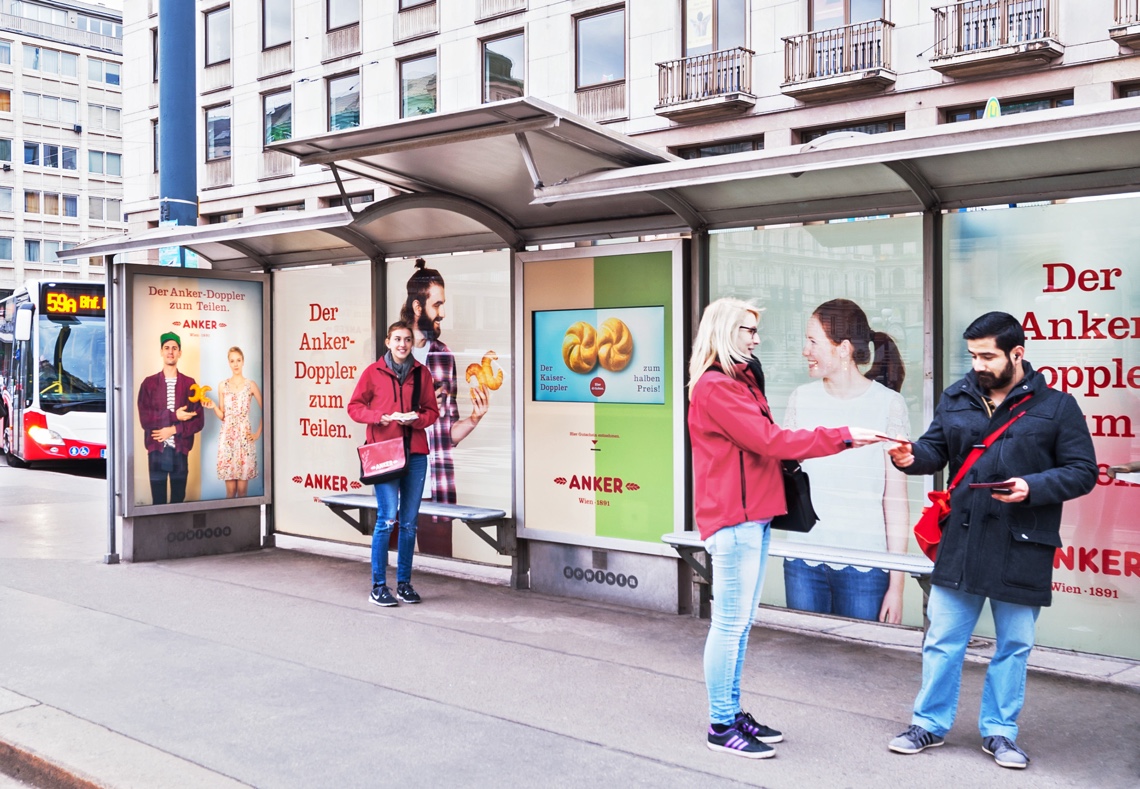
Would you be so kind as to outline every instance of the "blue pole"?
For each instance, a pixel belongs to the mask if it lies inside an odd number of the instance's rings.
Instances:
[[[160,219],[180,225],[196,225],[198,216],[196,169],[196,76],[195,65],[197,48],[194,0],[159,0],[158,51],[159,87],[159,151]]]

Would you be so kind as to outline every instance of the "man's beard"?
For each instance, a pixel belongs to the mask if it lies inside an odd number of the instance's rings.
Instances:
[[[1003,388],[1012,381],[1014,374],[1014,366],[1007,356],[1006,365],[1002,372],[996,375],[987,371],[977,373],[977,378],[982,388],[988,392]]]
[[[439,321],[428,317],[425,313],[422,312],[417,319],[417,327],[420,333],[430,340],[438,339],[440,332]]]

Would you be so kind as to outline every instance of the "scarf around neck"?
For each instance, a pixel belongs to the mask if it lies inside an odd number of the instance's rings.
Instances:
[[[396,375],[398,381],[402,385],[406,379],[413,365],[414,359],[410,354],[403,364],[396,363],[390,350],[385,353],[384,359],[386,364]]]

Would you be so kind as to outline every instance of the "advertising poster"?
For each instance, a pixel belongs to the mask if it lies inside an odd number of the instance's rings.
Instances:
[[[537,311],[533,313],[534,360],[533,369],[536,377],[532,384],[536,400],[551,402],[664,404],[664,362],[665,338],[664,307],[645,307],[624,309]]]
[[[349,265],[279,271],[274,274],[273,289],[276,319],[273,334],[274,381],[275,523],[277,532],[332,540],[370,544],[370,536],[362,535],[318,501],[321,496],[337,493],[372,493],[372,488],[360,485],[357,446],[364,443],[365,426],[352,421],[345,410],[361,371],[375,360],[372,337],[374,317],[371,299],[371,263],[358,263]]]
[[[265,493],[265,406],[263,343],[264,281],[261,277],[186,276],[164,273],[160,275],[133,273],[129,285],[131,336],[130,346],[133,462],[130,472],[132,507],[263,497]]]
[[[1064,505],[1061,535],[1063,546],[1054,557],[1053,602],[1038,619],[1038,644],[1140,659],[1140,636],[1135,625],[1140,608],[1140,484],[1107,476],[1107,467],[1140,461],[1140,364],[1137,353],[1140,334],[1140,227],[1136,222],[1140,199],[1128,198],[948,214],[945,220],[945,285],[946,381],[954,381],[970,368],[961,333],[977,315],[999,309],[1020,318],[1026,333],[1026,359],[1055,389],[1072,393],[1081,407],[1092,436],[1101,474],[1094,492]]]
[[[675,498],[679,488],[676,453],[681,438],[675,413],[681,389],[674,379],[674,277],[677,254],[671,250],[577,257],[569,254],[557,259],[527,259],[523,266],[524,303],[526,307],[524,339],[527,374],[524,388],[525,530],[545,539],[600,545],[599,537],[631,541],[659,548],[662,534],[672,530],[681,510]],[[582,349],[583,329],[597,330],[611,320],[621,320],[630,343],[619,349],[628,365],[614,372],[598,362],[597,337],[586,332],[586,349]],[[564,392],[541,391],[545,376],[574,380]],[[619,339],[611,322],[606,342]],[[596,393],[595,377],[604,380],[604,392]],[[617,367],[616,354],[606,364]]]
[[[719,233],[711,237],[710,299],[731,296],[753,301],[762,311],[755,354],[765,370],[766,394],[777,422],[787,429],[846,426],[870,428],[889,435],[915,436],[923,430],[923,275],[921,218],[908,217]],[[923,500],[923,478],[905,476],[890,464],[884,443],[802,462],[811,480],[813,505],[821,519],[809,534],[773,531],[773,538],[835,548],[898,553],[920,553],[910,534]],[[770,564],[762,601],[795,609],[867,620],[922,625],[922,595],[919,585],[902,573],[792,559],[774,559]]]
[[[496,252],[430,257],[418,265],[416,259],[389,261],[387,269],[387,319],[379,334],[398,319],[413,327],[413,356],[431,371],[441,416],[427,431],[431,451],[423,496],[427,500],[504,510],[510,516],[513,511],[513,402],[511,255],[506,252]],[[417,550],[422,553],[488,563],[509,564],[509,557],[500,556],[461,522],[421,515],[417,529]]]

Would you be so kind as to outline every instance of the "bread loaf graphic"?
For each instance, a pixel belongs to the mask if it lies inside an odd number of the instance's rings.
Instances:
[[[598,346],[598,360],[602,367],[613,372],[621,371],[629,364],[633,353],[633,338],[628,326],[618,318],[610,318],[603,322],[599,333]]]
[[[564,337],[562,348],[562,356],[567,367],[571,370],[578,373],[589,373],[596,364],[598,351],[597,334],[594,328],[589,322],[580,321],[571,325],[567,330]]]

